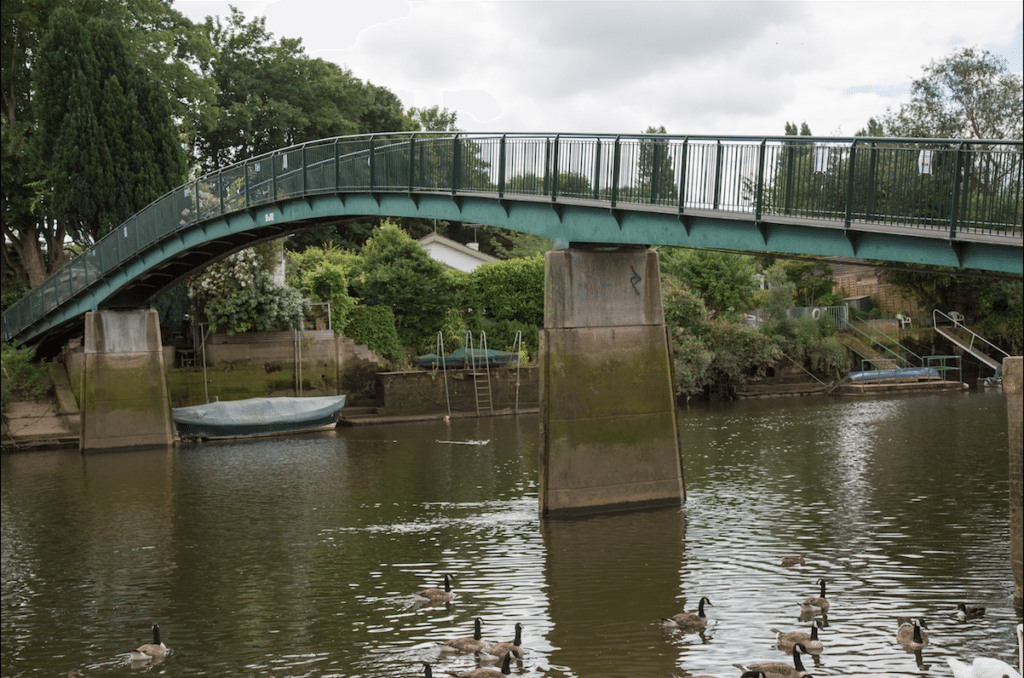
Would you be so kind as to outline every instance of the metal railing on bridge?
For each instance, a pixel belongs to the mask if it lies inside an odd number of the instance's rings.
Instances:
[[[647,135],[409,133],[347,137],[315,141],[262,155],[198,178],[175,189],[124,222],[3,314],[2,339],[10,341],[96,282],[123,269],[125,264],[189,227],[266,204],[326,194],[363,193],[437,193],[458,196],[487,194],[501,200],[583,201],[618,210],[700,213],[782,222],[823,221],[849,227],[859,223],[880,224],[908,232],[928,230],[953,238],[1022,238],[1022,141],[927,139],[784,137],[726,137]]]

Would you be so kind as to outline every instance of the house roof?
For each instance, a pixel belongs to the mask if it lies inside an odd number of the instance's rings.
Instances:
[[[432,258],[452,268],[466,272],[471,272],[484,263],[499,261],[494,257],[480,252],[472,248],[440,235],[434,232],[418,240],[419,245],[424,248]]]

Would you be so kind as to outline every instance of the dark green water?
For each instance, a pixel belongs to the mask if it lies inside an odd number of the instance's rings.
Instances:
[[[589,678],[741,673],[733,664],[785,658],[769,629],[804,630],[797,601],[816,592],[815,579],[826,578],[831,606],[821,660],[806,662],[817,676],[951,676],[945,657],[994,656],[1017,663],[1009,554],[1006,406],[1002,393],[969,393],[868,400],[788,398],[682,410],[680,416],[688,494],[686,507],[541,523],[536,514],[536,416],[345,429],[308,437],[80,456],[76,451],[3,455],[2,465],[2,676],[61,676],[76,666],[88,676],[418,676],[429,661],[436,675],[477,665],[472,657],[439,657],[437,641],[472,634],[472,617],[483,617],[485,639],[510,640],[519,621],[527,654],[513,675]],[[700,596],[711,598],[710,625],[701,635],[664,631],[657,619],[695,608]],[[918,656],[895,644],[896,615],[926,615],[932,641]],[[159,666],[131,667],[125,653],[148,639],[150,623],[158,621],[171,655]],[[439,583],[445,571],[455,574],[456,601],[448,607],[415,609],[410,593]],[[984,620],[961,625],[951,615],[959,601],[984,603],[990,607]],[[781,556],[803,552],[806,566],[781,568]]]

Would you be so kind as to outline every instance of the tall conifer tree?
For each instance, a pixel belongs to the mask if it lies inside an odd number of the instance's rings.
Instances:
[[[177,139],[167,96],[139,65],[131,63],[118,25],[95,17],[84,21],[75,11],[63,7],[52,14],[49,30],[41,42],[35,70],[35,106],[40,125],[35,141],[41,157],[48,159],[45,199],[47,213],[66,224],[67,230],[80,243],[94,242],[135,212],[184,180],[186,172],[185,155]]]

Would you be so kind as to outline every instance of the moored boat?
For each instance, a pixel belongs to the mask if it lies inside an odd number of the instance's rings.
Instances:
[[[218,401],[206,404],[172,409],[172,414],[179,436],[187,438],[233,438],[300,433],[331,428],[337,425],[340,412],[344,406],[346,395],[302,398],[290,397],[256,398],[233,401]]]

